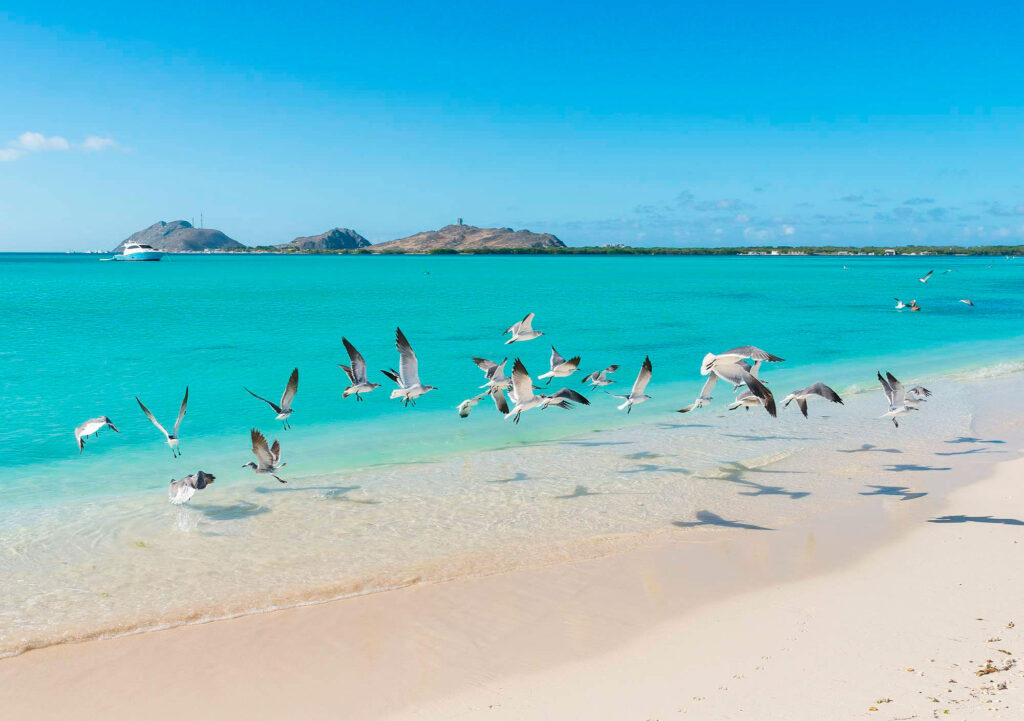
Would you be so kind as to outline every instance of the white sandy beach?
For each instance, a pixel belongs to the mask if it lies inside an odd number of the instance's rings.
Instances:
[[[1024,579],[1017,571],[1024,560],[1024,459],[1002,463],[991,477],[958,489],[941,501],[880,496],[871,536],[878,545],[864,553],[844,545],[844,522],[868,517],[838,514],[776,533],[716,528],[689,544],[667,542],[600,559],[406,589],[336,602],[145,634],[45,648],[0,662],[4,710],[12,718],[198,718],[591,719],[665,719],[978,718],[997,711],[1009,719],[1020,713],[1022,667],[1017,666],[1024,621]],[[927,522],[947,515],[956,522]]]

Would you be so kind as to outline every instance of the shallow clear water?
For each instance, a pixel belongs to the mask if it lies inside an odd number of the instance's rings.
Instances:
[[[849,453],[868,444],[938,464],[945,441],[971,435],[987,412],[993,427],[1005,421],[1024,352],[1024,264],[999,258],[853,258],[174,256],[152,264],[103,263],[84,256],[0,255],[0,387],[8,420],[0,433],[9,460],[0,484],[0,577],[11,580],[0,606],[0,653],[81,636],[281,605],[580,554],[602,540],[684,529],[702,510],[770,528],[857,498],[864,487],[890,481],[884,452]],[[483,379],[469,358],[520,356],[535,376],[545,369],[551,341],[564,356],[581,354],[584,373],[618,362],[615,391],[630,384],[645,354],[655,363],[650,401],[626,417],[604,393],[592,393],[592,407],[529,413],[514,427],[484,402],[463,420],[453,410]],[[812,402],[809,422],[789,407],[773,422],[763,412],[723,411],[732,393],[718,385],[713,406],[684,417],[670,412],[698,394],[702,354],[750,342],[788,359],[763,371],[776,393],[823,379],[848,398],[844,407]],[[375,371],[397,364],[392,334],[400,324],[419,354],[422,379],[440,388],[407,410],[388,398],[386,385],[360,403],[339,397],[344,386],[342,334],[354,342]],[[873,377],[877,367],[936,387],[936,397],[897,431],[875,417],[886,409]],[[255,426],[283,442],[287,487],[250,473],[248,428]],[[134,401],[136,394],[168,425],[187,384],[190,409],[181,429],[183,456],[176,461]],[[276,399],[294,366],[301,370],[292,431],[283,431],[267,407],[244,392],[242,385]],[[215,473],[218,481],[181,509],[166,504],[166,483],[199,468]],[[79,457],[72,433],[77,422],[105,413],[122,433],[102,432]],[[501,330],[533,310],[542,339],[505,347]],[[893,296],[919,299],[921,313],[893,311]],[[934,267],[937,273],[926,286],[915,280]]]

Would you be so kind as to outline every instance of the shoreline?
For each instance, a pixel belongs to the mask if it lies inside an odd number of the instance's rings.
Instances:
[[[716,613],[752,598],[804,585],[822,585],[830,576],[856,575],[875,556],[890,557],[923,532],[925,516],[956,510],[973,496],[984,497],[1012,463],[1019,470],[1024,462],[1018,459],[985,470],[971,463],[960,472],[988,474],[958,486],[949,495],[921,497],[911,504],[885,495],[770,533],[741,529],[704,529],[685,540],[667,539],[613,555],[432,584],[210,623],[39,649],[0,661],[0,682],[23,690],[27,711],[44,683],[68,684],[60,702],[79,712],[100,701],[99,690],[130,684],[154,704],[145,714],[150,718],[172,717],[183,708],[202,708],[221,718],[246,717],[246,707],[228,703],[253,673],[278,690],[258,695],[248,715],[269,707],[286,714],[302,698],[310,717],[327,716],[337,698],[363,697],[366,687],[377,691],[359,712],[359,718],[458,718],[455,708],[464,706],[467,719],[489,693],[498,697],[511,718],[543,717],[544,707],[528,709],[536,678],[525,680],[542,669],[584,683],[571,669],[603,664],[623,673],[616,660],[623,650],[647,642],[664,627],[678,628],[688,618]],[[182,688],[159,690],[164,674],[200,658],[219,669],[213,698],[202,675]],[[597,686],[609,692],[626,684],[608,680]],[[295,668],[277,669],[278,657],[291,658]],[[117,717],[117,707],[107,703],[101,713]],[[568,706],[562,718],[580,717]],[[323,690],[340,687],[339,697]],[[868,545],[850,544],[851,537]]]

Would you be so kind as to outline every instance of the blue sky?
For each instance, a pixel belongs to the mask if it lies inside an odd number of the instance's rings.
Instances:
[[[624,243],[642,245],[998,243],[1024,240],[1024,10],[1019,4],[951,3],[571,3],[319,4],[119,3],[7,3],[0,25],[0,250],[107,249],[135,230],[159,220],[199,219],[248,244],[274,243],[344,225],[378,242],[465,219],[469,223],[553,232],[570,244]]]

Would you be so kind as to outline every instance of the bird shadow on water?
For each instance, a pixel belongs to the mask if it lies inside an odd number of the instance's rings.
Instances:
[[[672,423],[662,422],[655,425],[660,429],[668,430],[686,428],[713,428],[716,427],[710,424],[693,423],[689,424],[685,423]]]
[[[530,478],[529,474],[520,471],[515,473],[513,476],[506,478],[490,480],[486,481],[487,483],[496,484],[503,484],[524,481]]]
[[[770,531],[774,529],[737,521],[727,520],[712,512],[705,510],[697,511],[695,521],[673,521],[671,525],[681,528],[690,528],[702,526],[715,526],[748,530],[755,530]]]
[[[637,468],[619,471],[617,473],[624,474],[653,473],[657,472],[666,473],[674,473],[687,475],[691,473],[688,469],[673,467],[666,467],[655,464],[638,464]]]
[[[324,493],[325,497],[346,493],[355,490],[359,490],[361,486],[302,486],[282,485],[272,487],[262,486],[254,488],[254,492],[264,494],[284,493],[307,492],[318,491]]]
[[[925,471],[947,471],[951,470],[951,467],[941,467],[918,465],[920,464],[907,463],[909,464],[888,464],[885,466],[885,470],[892,472]]]
[[[223,521],[243,519],[269,513],[270,509],[265,506],[249,502],[244,501],[233,505],[220,505],[194,506],[194,508],[213,520]]]
[[[995,439],[988,440],[975,437],[965,437],[961,436],[944,442],[949,444],[966,443],[977,443],[1000,444],[1005,444],[1006,441]]]
[[[648,451],[641,451],[636,453],[626,454],[621,457],[623,458],[633,460],[648,459],[661,457],[661,454],[656,453]]]
[[[935,455],[940,456],[953,456],[966,455],[990,453],[1004,453],[1007,451],[988,448],[974,448],[966,450],[960,451],[940,452],[936,452]]]
[[[995,518],[991,516],[948,515],[936,518],[929,519],[929,523],[965,523],[969,522],[978,523],[987,523],[1009,525],[1020,526],[1024,526],[1024,521],[1012,518]]]
[[[837,449],[837,452],[844,453],[874,452],[887,453],[895,453],[899,454],[903,452],[902,450],[894,448],[879,448],[871,444],[864,443],[860,448],[852,449]]]
[[[555,496],[553,497],[557,499],[570,499],[588,496],[601,495],[600,493],[591,491],[585,486],[581,485],[577,485],[571,494]]]
[[[860,495],[864,496],[885,495],[900,496],[902,501],[918,499],[927,495],[927,492],[912,492],[909,487],[901,486],[873,485],[868,483],[867,488],[877,489],[869,492],[861,492]]]
[[[786,496],[793,500],[797,500],[809,496],[811,492],[799,491],[791,491],[781,486],[763,484],[745,479],[743,475],[750,472],[761,473],[787,474],[792,473],[803,473],[803,471],[794,471],[750,468],[739,462],[729,462],[726,467],[721,469],[720,474],[716,476],[700,476],[708,480],[720,480],[740,485],[752,490],[738,492],[740,495],[753,497],[765,495],[779,495]]]
[[[758,442],[773,440],[796,440],[803,441],[818,440],[815,438],[796,436],[763,435],[737,434],[723,433],[722,436],[730,437],[743,440]]]

